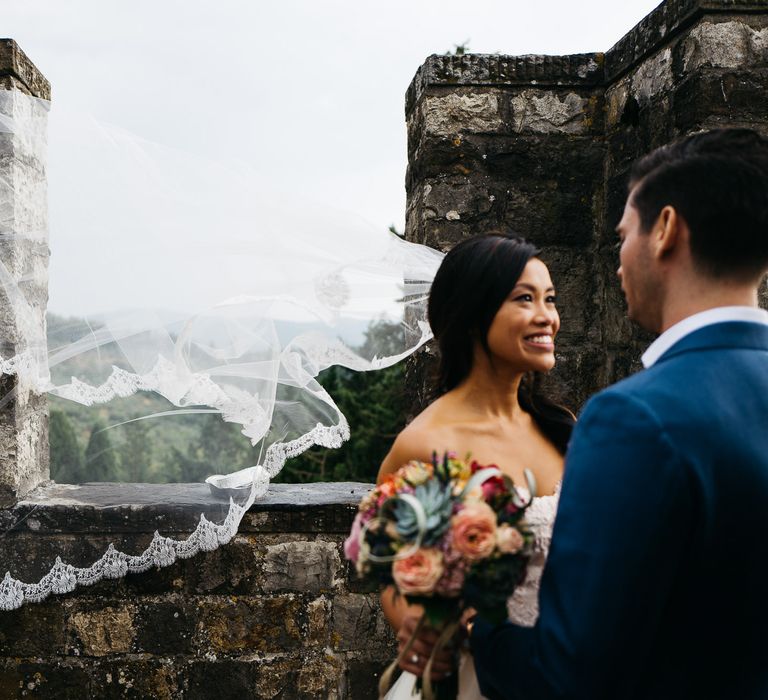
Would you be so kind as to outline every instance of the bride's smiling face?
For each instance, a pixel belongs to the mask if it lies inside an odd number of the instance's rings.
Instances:
[[[536,371],[545,372],[551,370],[555,365],[554,340],[561,324],[555,304],[555,290],[547,267],[540,259],[532,258],[527,264],[516,284],[495,315],[487,334],[487,344],[494,361],[500,361],[520,371]]]

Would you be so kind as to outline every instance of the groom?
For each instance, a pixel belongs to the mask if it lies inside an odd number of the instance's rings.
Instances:
[[[746,129],[724,129],[693,135],[642,158],[633,168],[626,207],[617,231],[621,240],[619,277],[627,300],[629,317],[645,328],[661,334],[642,357],[646,369],[590,399],[576,427],[567,456],[559,509],[540,593],[540,618],[532,629],[508,623],[495,627],[477,617],[470,636],[482,693],[490,699],[582,698],[586,700],[637,698],[653,700],[701,698],[768,699],[768,314],[758,308],[758,289],[768,268],[768,139]]]

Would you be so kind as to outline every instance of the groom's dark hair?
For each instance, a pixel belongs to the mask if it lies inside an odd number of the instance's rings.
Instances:
[[[726,128],[697,133],[657,149],[636,162],[630,173],[630,190],[634,189],[632,204],[637,209],[643,231],[649,232],[664,206],[672,206],[689,226],[692,257],[701,271],[713,277],[746,280],[757,278],[768,269],[768,138],[752,130],[743,128]]]
[[[490,233],[464,240],[448,252],[437,272],[431,287],[428,306],[428,319],[439,348],[439,365],[435,394],[441,395],[457,387],[470,373],[474,360],[474,352],[477,341],[489,357],[491,353],[487,338],[489,329],[499,309],[517,283],[530,259],[539,255],[541,250],[512,233]],[[528,373],[521,382],[518,397],[521,407],[532,415],[542,430],[564,454],[574,422],[573,415],[543,392],[539,373]]]

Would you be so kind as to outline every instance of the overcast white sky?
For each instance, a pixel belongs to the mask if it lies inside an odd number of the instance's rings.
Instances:
[[[75,106],[154,141],[211,157],[244,161],[299,203],[304,196],[358,213],[377,226],[403,226],[405,202],[406,135],[404,119],[404,93],[419,66],[431,53],[444,53],[466,40],[472,53],[565,54],[607,50],[658,4],[657,0],[540,0],[533,2],[478,0],[389,0],[385,3],[362,0],[203,1],[197,0],[66,0],[3,0],[1,34],[14,39],[52,83],[54,104]]]

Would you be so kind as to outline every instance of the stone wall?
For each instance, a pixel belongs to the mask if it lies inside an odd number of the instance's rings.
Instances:
[[[18,284],[16,294],[8,295],[0,283],[0,363],[17,355],[25,356],[30,364],[45,351],[45,315],[47,300],[47,266],[48,262],[45,157],[46,153],[45,130],[47,107],[26,97],[50,99],[50,86],[13,40],[0,40],[0,117],[9,120],[0,130],[0,278]],[[31,375],[28,370],[21,378],[0,371],[0,398],[10,400],[0,408],[0,507],[11,505],[48,477],[48,443],[47,400],[37,392]],[[11,133],[6,125],[14,122],[21,129]]]
[[[370,485],[341,483],[306,486],[277,485],[248,512],[234,541],[219,549],[159,570],[106,582],[0,614],[0,698],[219,698],[305,698],[355,700],[374,697],[379,674],[396,651],[393,636],[380,613],[377,594],[361,586],[343,558],[342,545],[359,501]],[[0,512],[0,560],[26,580],[37,580],[59,555],[67,562],[94,561],[113,543],[127,553],[139,553],[148,545],[159,522],[164,535],[180,538],[192,532],[202,511],[213,521],[223,518],[227,505],[212,500],[205,485],[168,486],[91,484],[83,486],[49,486],[35,492],[35,499]],[[169,504],[167,490],[173,489],[174,506]]]
[[[409,160],[407,178],[407,238],[446,250],[466,237],[500,228],[510,228],[541,246],[557,288],[562,319],[555,376],[567,403],[576,410],[590,394],[639,368],[639,357],[650,338],[630,326],[615,272],[618,264],[614,229],[623,208],[628,167],[635,158],[683,134],[713,126],[746,125],[768,132],[768,2],[667,0],[606,53],[566,56],[430,56],[417,73],[406,95]],[[416,412],[428,397],[429,348],[411,364],[409,374]]]

